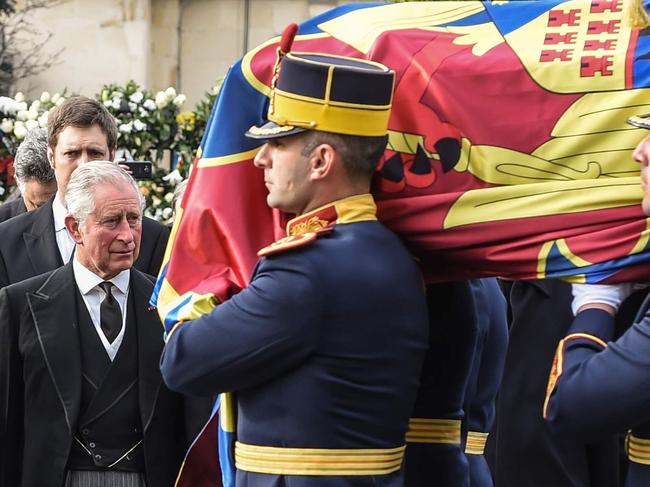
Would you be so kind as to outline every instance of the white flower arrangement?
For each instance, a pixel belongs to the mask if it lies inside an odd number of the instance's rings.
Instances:
[[[14,123],[12,119],[7,118],[3,118],[1,123],[0,124],[0,131],[4,132],[6,134],[12,133],[13,131]]]
[[[47,112],[43,112],[39,118],[38,117],[38,122],[39,126],[43,128],[47,128],[47,122],[49,118],[49,111]]]
[[[151,111],[152,111],[156,110],[157,106],[154,100],[150,99],[148,99],[144,101],[143,106],[146,110]]]
[[[146,130],[147,129],[147,125],[140,120],[138,119],[137,119],[133,121],[133,130],[136,132],[141,132]]]
[[[144,98],[144,94],[140,91],[136,91],[136,92],[132,94],[129,96],[129,100],[134,103],[137,104],[141,103]]]
[[[43,91],[38,98],[28,102],[23,92],[17,92],[13,98],[7,97],[0,97],[0,160],[7,156],[12,157],[20,143],[24,138],[29,130],[39,127],[46,127],[50,111],[66,99],[59,92],[52,95],[47,91]],[[0,173],[0,182],[2,179],[2,173]]]
[[[175,106],[179,107],[179,108],[183,106],[186,100],[186,96],[182,94],[178,94],[180,95],[175,96],[172,102]]]
[[[27,133],[27,129],[25,124],[23,121],[17,120],[14,124],[13,130],[13,134],[16,138],[19,142],[20,141],[24,138]]]
[[[4,115],[10,116],[14,116],[19,110],[23,109],[23,104],[17,100],[4,96],[0,96],[0,113]]]
[[[172,87],[156,92],[147,91],[132,81],[123,85],[113,84],[104,86],[95,98],[101,102],[115,118],[118,126],[118,149],[136,159],[154,160],[154,180],[139,182],[147,203],[145,214],[166,224],[171,223],[173,212],[171,206],[174,187],[184,179],[200,142],[211,108],[219,89],[219,83],[206,94],[206,100],[200,102],[195,111],[180,111],[187,101],[187,97]],[[0,96],[0,200],[7,184],[11,184],[6,168],[11,165],[11,160],[18,146],[29,130],[39,127],[47,127],[50,111],[65,101],[65,94],[43,91],[38,98],[28,100],[21,91],[13,97]],[[165,150],[178,154],[178,166],[168,174],[160,168],[159,162]]]
[[[27,131],[29,131],[39,127],[40,126],[38,121],[34,119],[30,119],[25,122],[25,127]]]

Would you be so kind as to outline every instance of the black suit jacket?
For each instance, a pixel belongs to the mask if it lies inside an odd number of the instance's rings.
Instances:
[[[75,302],[77,292],[71,263],[56,270],[4,288],[0,292],[0,428],[0,487],[59,487],[63,484],[66,464],[80,415],[82,383],[81,356]],[[182,397],[169,391],[163,383],[158,365],[163,345],[161,324],[155,312],[148,310],[148,301],[154,283],[143,273],[131,270],[129,300],[133,300],[137,333],[138,361],[138,392],[141,422],[143,429],[147,485],[158,487],[172,487],[186,447],[183,428]]]
[[[573,317],[570,306],[572,297],[570,284],[557,280],[535,281],[517,281],[512,285],[510,296],[513,320],[511,326],[503,376],[497,403],[497,423],[492,439],[496,445],[495,484],[501,487],[539,486],[568,487],[614,487],[618,485],[618,458],[616,437],[604,436],[601,441],[589,444],[574,435],[555,435],[543,419],[542,412],[549,375],[558,341],[564,337]]]
[[[13,217],[23,213],[28,212],[23,199],[21,195],[19,197],[11,201],[6,202],[0,205],[0,222],[3,222]]]
[[[40,208],[18,216],[0,224],[0,288],[55,269],[63,265],[56,241],[52,208],[53,197]],[[150,275],[157,276],[164,254],[169,234],[167,227],[149,218],[143,218],[141,243],[139,256],[134,265],[135,268]]]

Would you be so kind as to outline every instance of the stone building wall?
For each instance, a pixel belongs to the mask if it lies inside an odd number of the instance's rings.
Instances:
[[[171,85],[188,96],[187,107],[192,107],[243,53],[280,32],[289,22],[300,22],[344,2],[337,0],[59,0],[55,5],[37,12],[32,20],[40,32],[52,32],[52,38],[47,50],[53,52],[63,49],[58,61],[46,71],[18,83],[16,90],[25,92],[31,97],[38,96],[43,90],[94,95],[105,83],[124,83],[131,79],[152,90],[161,90]]]

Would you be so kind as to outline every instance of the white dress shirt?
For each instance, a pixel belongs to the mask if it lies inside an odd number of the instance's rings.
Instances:
[[[122,326],[117,336],[113,342],[109,343],[105,335],[100,326],[100,309],[101,303],[106,296],[104,291],[97,285],[105,281],[85,267],[75,257],[73,260],[73,270],[76,283],[88,310],[97,333],[111,361],[113,361],[118,351],[124,337],[127,310],[126,306],[130,279],[130,271],[126,270],[121,272],[109,281],[115,285],[111,288],[114,297],[119,304],[122,315]]]
[[[52,207],[57,245],[64,264],[68,263],[75,247],[75,243],[72,237],[67,230],[65,226],[65,218],[68,213],[68,211],[60,200],[59,197],[59,193],[57,192],[53,201]]]

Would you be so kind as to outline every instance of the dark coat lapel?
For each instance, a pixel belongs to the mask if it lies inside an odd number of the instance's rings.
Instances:
[[[76,317],[75,290],[75,282],[71,263],[54,271],[41,287],[33,293],[27,293],[26,297],[46,364],[65,412],[66,421],[71,435],[75,432],[81,398],[81,359]]]
[[[141,419],[145,432],[153,415],[155,403],[162,383],[162,378],[159,368],[159,364],[163,346],[163,329],[155,311],[149,311],[149,301],[153,288],[153,283],[137,270],[131,269],[131,277],[130,296],[133,300],[137,325],[138,357],[138,382]]]
[[[32,275],[36,275],[53,270],[63,265],[56,241],[52,209],[53,197],[45,204],[31,213],[33,223],[30,229],[23,234],[27,255],[33,266],[35,271]]]

